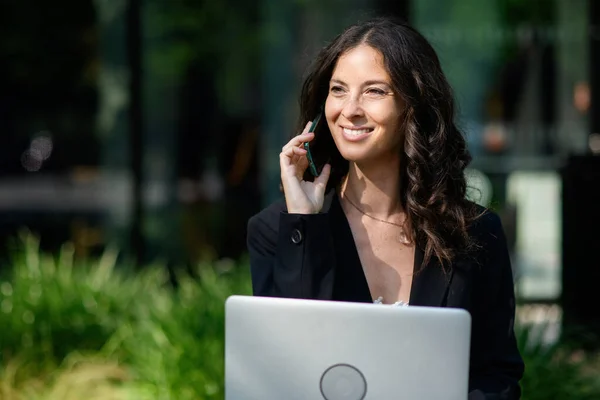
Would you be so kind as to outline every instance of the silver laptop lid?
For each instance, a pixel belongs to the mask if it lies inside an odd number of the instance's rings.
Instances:
[[[226,374],[226,400],[271,400],[294,399],[361,400],[368,399],[463,400],[467,398],[471,317],[467,311],[458,309],[408,306],[404,307],[359,303],[236,296],[231,296],[226,303],[226,348],[225,352]]]

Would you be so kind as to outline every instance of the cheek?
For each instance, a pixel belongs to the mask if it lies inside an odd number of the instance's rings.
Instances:
[[[377,105],[373,105],[372,107],[365,106],[364,109],[370,120],[385,128],[395,129],[395,127],[398,123],[399,119],[399,114],[395,108],[391,107],[382,107]]]
[[[334,99],[328,98],[326,101],[324,110],[326,119],[329,125],[333,125],[338,118],[341,113],[342,109],[338,101]]]
[[[395,128],[399,124],[404,108],[402,103],[396,99],[389,98],[381,102],[374,102],[370,104],[365,104],[365,111],[367,111],[373,120],[382,125],[393,127]]]

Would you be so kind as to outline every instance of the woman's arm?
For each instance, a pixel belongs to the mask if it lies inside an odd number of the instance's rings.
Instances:
[[[248,223],[247,239],[254,296],[263,296],[314,299],[331,299],[333,287],[333,277],[335,258],[327,213],[312,214],[288,214],[281,205],[273,205],[250,219]]]
[[[471,351],[471,370],[470,391],[481,391],[486,399],[519,399],[521,394],[519,382],[524,373],[524,364],[519,352],[514,332],[515,308],[514,282],[507,244],[500,219],[496,214],[489,212],[481,217],[476,229],[481,248],[481,256],[474,295],[472,340]]]
[[[282,186],[285,194],[285,201],[273,204],[249,220],[247,230],[247,245],[249,252],[253,291],[256,296],[266,296],[313,299],[330,299],[333,288],[334,255],[327,214],[321,212],[324,204],[325,192],[331,169],[330,165],[326,164],[319,175],[311,181],[304,181],[302,177],[308,166],[307,152],[301,145],[314,139],[314,132],[309,132],[310,121],[301,134],[294,137],[283,147],[279,156]]]

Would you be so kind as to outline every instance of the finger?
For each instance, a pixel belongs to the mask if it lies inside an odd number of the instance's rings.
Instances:
[[[292,148],[284,148],[280,154],[280,159],[281,163],[286,164],[284,165],[289,165],[294,154]]]
[[[306,154],[306,150],[302,148],[296,147],[290,147],[280,153],[280,164],[282,168],[286,168],[292,165],[299,169],[305,168],[307,167],[303,164],[307,164]],[[306,163],[302,162],[306,159]]]
[[[307,133],[309,129],[311,124],[312,124],[312,121],[308,121],[305,126],[302,132],[300,133],[302,134]]]
[[[300,161],[304,156],[305,159],[305,156],[303,155],[296,154],[294,151],[293,154],[290,160],[290,165],[294,165],[297,169],[298,168]]]
[[[284,151],[289,148],[292,147],[298,147],[302,146],[304,142],[310,142],[314,137],[314,133],[310,132],[305,132],[293,138],[284,146],[283,145],[282,151]]]
[[[325,166],[323,167],[321,172],[318,177],[316,177],[314,181],[316,185],[319,185],[323,187],[326,187],[328,180],[330,176],[331,168],[330,164],[325,164]]]
[[[282,182],[285,187],[292,185],[293,186],[297,186],[302,180],[308,166],[307,160],[305,156],[301,157],[294,155],[290,158],[282,154],[280,161],[280,171]]]
[[[314,132],[308,132],[309,129],[312,123],[310,120],[305,126],[302,132],[298,135],[291,139],[287,144],[283,146],[282,150],[283,150],[289,147],[295,146],[297,147],[302,146],[303,143],[312,140],[314,137]]]
[[[303,180],[304,173],[305,173],[308,167],[309,163],[307,158],[305,154],[301,155],[294,155],[294,159],[295,158],[293,162],[295,166],[296,170],[295,172],[297,177],[299,181]]]
[[[303,147],[293,147],[291,148],[294,154],[300,156],[304,156],[308,153],[307,152]]]
[[[287,147],[282,150],[281,155],[282,155],[290,159],[294,157],[294,155],[301,156],[305,156],[307,152],[303,147]]]

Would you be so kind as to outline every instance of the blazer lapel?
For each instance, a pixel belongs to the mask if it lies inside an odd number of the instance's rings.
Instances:
[[[335,189],[332,189],[328,191],[330,192],[326,192],[324,196],[324,200],[323,205],[321,211],[322,213],[326,213],[330,211],[331,207],[336,195],[336,193]]]
[[[433,258],[425,265],[421,267],[424,257],[424,253],[420,248],[415,248],[414,271],[409,304],[415,306],[430,306],[437,307],[444,306],[453,275],[453,268],[449,268],[447,272],[443,271],[437,259]]]
[[[340,227],[334,238],[336,243],[336,273],[344,269],[343,275],[349,278],[352,282],[352,292],[361,301],[372,302],[367,282],[354,245],[354,240],[347,220],[337,198],[336,190],[330,190],[325,196],[322,212],[331,212],[333,226]],[[421,267],[425,255],[421,249],[415,248],[413,275],[409,304],[416,306],[432,306],[437,307],[445,305],[453,275],[453,268],[449,268],[449,272],[444,272],[436,259],[432,258],[426,266]]]
[[[350,226],[334,189],[330,196],[326,196],[324,208],[329,211],[331,218],[336,264],[335,272],[337,285],[334,289],[336,300],[361,302],[372,303],[373,301],[358,253]]]

